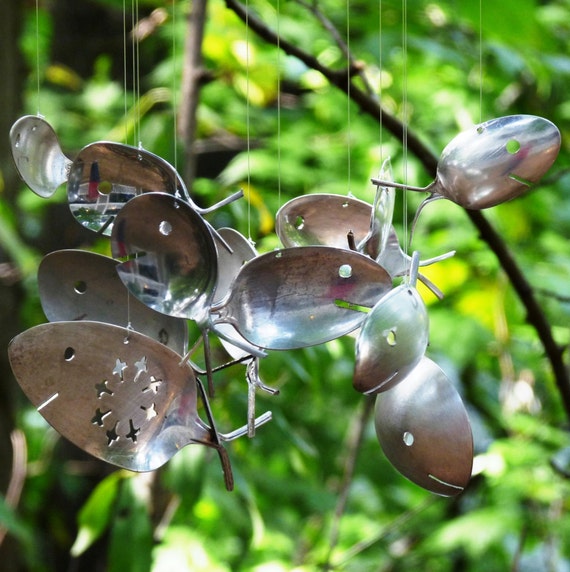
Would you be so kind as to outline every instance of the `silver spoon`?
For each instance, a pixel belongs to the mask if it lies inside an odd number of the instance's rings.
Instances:
[[[385,250],[392,226],[395,197],[395,190],[392,188],[378,185],[371,211],[370,224],[369,232],[366,236],[357,246],[357,250],[366,254],[376,260],[380,254]],[[392,180],[392,172],[390,159],[386,159],[382,165],[378,178]]]
[[[11,342],[8,350],[11,367],[18,382],[29,399],[47,421],[61,434],[81,449],[102,460],[133,471],[151,471],[160,467],[185,446],[193,443],[206,445],[218,450],[228,490],[233,488],[231,466],[222,442],[232,440],[244,434],[247,429],[241,428],[226,436],[216,431],[206,397],[201,390],[210,425],[206,425],[197,414],[197,390],[201,389],[190,366],[181,363],[179,354],[143,334],[116,326],[97,322],[57,322],[36,326],[16,336]],[[259,418],[258,425],[266,422],[272,417],[270,413]]]
[[[366,316],[365,311],[372,307],[392,286],[392,280],[384,269],[369,258],[354,251],[324,246],[307,246],[283,249],[261,255],[253,259],[240,270],[233,283],[229,294],[225,299],[211,308],[213,327],[225,323],[233,325],[240,334],[252,344],[266,349],[285,350],[321,344],[346,334],[357,328]]]
[[[420,209],[428,202],[442,198],[446,198],[468,209],[476,210],[489,208],[519,196],[540,180],[554,162],[560,149],[561,137],[558,128],[545,118],[529,115],[514,115],[493,119],[460,133],[444,149],[438,163],[436,179],[426,187],[422,188],[399,184],[387,180],[371,179],[374,184],[416,191],[426,191],[431,195],[420,205]]]
[[[465,408],[457,391],[439,366],[425,356],[407,377],[387,391],[378,394],[376,399],[375,424],[378,440],[386,456],[398,471],[413,482],[434,493],[445,496],[455,496],[464,490],[471,477],[473,457],[473,442],[470,424]]]
[[[352,233],[355,244],[361,243],[367,235],[370,225],[372,210],[371,205],[354,197],[330,194],[311,194],[297,197],[284,204],[278,211],[276,215],[276,232],[284,247],[323,245],[346,249],[350,247],[347,236]]]
[[[89,144],[80,151],[71,165],[68,184],[68,203],[75,218],[88,229],[108,235],[111,233],[113,221],[126,202],[141,194],[149,192],[160,192],[173,195],[183,199],[198,213],[202,215],[213,211],[243,196],[242,190],[206,209],[199,208],[191,199],[184,183],[172,165],[160,157],[144,149],[123,144],[103,141]]]
[[[322,245],[348,249],[352,240],[354,249],[359,245],[364,246],[370,234],[371,220],[375,222],[376,216],[371,205],[352,197],[330,194],[312,194],[295,198],[281,207],[276,216],[276,231],[282,243],[287,247]],[[409,272],[411,257],[402,251],[395,229],[391,226],[387,236],[383,230],[382,241],[386,243],[375,260],[393,277],[402,276]],[[421,273],[417,276],[439,299],[443,298],[443,292]],[[426,266],[453,256],[455,252],[451,252],[419,262],[420,267]]]
[[[38,268],[38,286],[41,304],[48,321],[66,321],[89,320],[129,327],[158,341],[180,354],[185,353],[188,342],[188,328],[185,320],[168,316],[151,309],[129,293],[117,274],[117,261],[109,257],[91,252],[79,250],[61,250],[45,255]]]
[[[69,172],[72,162],[62,151],[54,129],[43,117],[28,115],[20,118],[14,123],[10,131],[10,140],[13,159],[19,175],[32,191],[43,198],[49,198],[54,194],[58,187],[67,181]]]
[[[429,335],[429,322],[427,310],[420,295],[415,288],[419,261],[419,252],[414,252],[409,280],[392,290],[379,300],[364,321],[357,339],[353,385],[356,390],[366,394],[376,393],[387,390],[403,380],[415,367],[423,357],[427,347]]]

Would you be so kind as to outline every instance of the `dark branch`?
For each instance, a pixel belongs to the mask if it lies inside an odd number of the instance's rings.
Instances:
[[[560,393],[567,416],[570,420],[570,380],[563,361],[563,351],[556,343],[552,335],[552,329],[541,307],[538,303],[532,288],[514,259],[503,240],[480,211],[468,211],[467,214],[479,233],[480,237],[494,253],[511,282],[527,312],[527,320],[535,329],[550,362],[557,386]],[[237,0],[226,0],[226,5],[262,39],[301,61],[308,67],[320,72],[335,86],[347,94],[359,107],[361,111],[369,115],[376,121],[382,121],[382,126],[399,139],[403,140],[404,126],[402,122],[383,109],[376,98],[366,93],[353,84],[346,71],[333,70],[323,65],[312,55],[281,38],[261,20],[257,18]],[[408,127],[407,132],[407,147],[420,161],[430,176],[435,177],[438,159]]]

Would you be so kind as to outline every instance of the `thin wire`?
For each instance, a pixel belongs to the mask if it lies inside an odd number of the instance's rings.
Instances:
[[[351,60],[350,37],[350,0],[346,0],[346,38],[347,60],[347,191],[349,195],[351,192]]]
[[[250,60],[249,37],[249,0],[246,0],[245,32],[246,54],[246,146],[247,168],[247,225],[248,239],[252,242],[251,231],[251,175],[250,130]]]
[[[36,0],[35,7],[36,31],[36,75],[37,87],[36,85],[37,93],[37,115],[41,117],[41,99],[40,76],[40,46],[39,29],[40,25],[39,20],[39,0]]]
[[[480,75],[479,96],[479,111],[480,113],[479,120],[480,124],[483,120],[483,30],[483,17],[482,0],[479,0],[479,71]]]
[[[174,152],[173,166],[177,172],[178,160],[178,143],[177,132],[178,134],[177,93],[178,86],[177,79],[177,69],[178,57],[176,36],[177,20],[176,0],[173,0],[172,5],[172,49],[173,53],[172,60],[172,96],[173,118],[173,154]]]
[[[379,17],[378,21],[379,35],[378,33],[379,41],[379,50],[378,54],[379,62],[379,89],[378,93],[379,115],[379,133],[380,155],[380,164],[383,165],[383,119],[382,108],[383,90],[382,81],[383,59],[382,36],[383,23],[382,16],[382,0],[379,0]]]
[[[403,152],[403,182],[406,186],[408,182],[408,82],[407,73],[408,43],[407,30],[408,26],[407,19],[407,0],[402,0],[402,54],[403,58],[402,69],[402,75],[403,97],[402,103],[403,111],[403,132],[402,136]],[[407,191],[402,192],[403,208],[403,223],[404,245],[404,252],[408,254],[409,246],[408,226],[407,215]]]
[[[127,28],[126,5],[126,0],[123,0],[122,6],[123,14],[123,80],[124,102],[124,144],[128,143],[128,101],[127,62]]]
[[[281,151],[281,107],[282,103],[281,98],[281,59],[280,36],[280,0],[277,0],[277,4],[276,8],[277,14],[277,21],[276,25],[277,37],[277,162],[278,180],[277,184],[278,188],[278,206],[281,207]]]

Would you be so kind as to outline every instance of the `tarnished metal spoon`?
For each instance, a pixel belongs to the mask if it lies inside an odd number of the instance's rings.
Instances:
[[[392,280],[384,269],[369,258],[357,252],[338,248],[322,246],[307,246],[278,250],[258,256],[244,266],[234,280],[229,294],[223,301],[211,307],[213,327],[221,323],[231,323],[244,338],[253,344],[266,349],[285,350],[321,344],[351,332],[361,324],[367,314],[360,310],[370,308],[392,287]]]
[[[86,320],[103,322],[131,328],[152,338],[181,354],[186,351],[188,343],[188,330],[186,321],[157,312],[151,309],[129,293],[117,274],[117,261],[109,257],[91,252],[79,250],[61,250],[50,253],[43,258],[38,269],[38,285],[41,304],[48,321],[71,321]]]
[[[374,184],[416,191],[424,191],[430,194],[421,206],[435,199],[446,198],[468,209],[478,210],[494,206],[519,196],[540,180],[554,162],[560,149],[561,136],[557,127],[547,119],[531,115],[513,115],[494,119],[473,127],[459,134],[445,147],[438,162],[436,180],[426,187],[422,188],[399,184],[389,180],[371,179]]]
[[[113,220],[121,209],[130,199],[147,192],[160,192],[174,195],[184,200],[201,216],[243,196],[242,190],[206,209],[199,208],[192,200],[183,181],[172,165],[157,155],[141,148],[118,143],[101,141],[87,145],[78,153],[70,168],[68,187],[68,200],[71,211],[77,220],[88,229],[108,235],[111,231]]]
[[[387,391],[377,394],[375,411],[375,424],[378,440],[386,456],[398,471],[413,482],[434,493],[445,496],[455,496],[464,490],[471,477],[473,457],[473,442],[470,424],[465,408],[457,391],[439,366],[425,356],[405,379]]]
[[[412,371],[422,358],[426,350],[429,336],[429,322],[427,310],[421,297],[415,288],[419,258],[419,252],[414,252],[409,280],[389,292],[378,301],[363,323],[357,339],[353,385],[355,389],[366,394],[376,393],[387,390],[403,380]]]
[[[159,468],[182,448],[193,443],[206,445],[218,450],[228,490],[233,488],[231,466],[222,442],[245,434],[246,429],[242,428],[226,435],[217,432],[206,399],[204,403],[210,426],[204,423],[197,413],[197,392],[200,387],[191,368],[180,360],[179,354],[143,334],[117,326],[98,322],[81,321],[77,322],[55,322],[34,327],[18,335],[11,341],[8,350],[11,367],[18,382],[26,395],[46,420],[62,435],[80,448],[102,460],[133,471],[149,471]],[[258,424],[269,421],[270,413],[259,418]]]
[[[69,172],[72,162],[63,152],[54,129],[43,117],[28,115],[20,118],[14,123],[10,131],[10,137],[11,149],[14,162],[20,176],[33,192],[43,198],[49,198],[54,194],[58,187],[67,181]]]

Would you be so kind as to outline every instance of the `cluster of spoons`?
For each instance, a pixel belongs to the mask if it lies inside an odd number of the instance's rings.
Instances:
[[[141,148],[106,141],[89,144],[72,160],[63,153],[53,128],[40,116],[23,116],[12,126],[10,137],[15,164],[24,182],[38,195],[48,199],[65,182],[69,207],[76,220],[86,228],[110,238],[111,257],[80,250],[61,250],[45,255],[38,270],[40,300],[48,322],[26,330],[10,341],[9,356],[14,376],[34,406],[61,435],[99,459],[137,472],[158,469],[183,447],[192,443],[213,447],[219,454],[227,488],[233,489],[231,465],[223,443],[244,435],[253,436],[257,427],[272,419],[270,412],[255,416],[255,390],[278,393],[259,378],[259,362],[270,350],[289,350],[322,344],[355,331],[356,338],[353,386],[359,392],[376,395],[375,425],[379,443],[392,464],[408,479],[437,494],[454,496],[466,488],[472,471],[473,443],[468,416],[455,387],[437,365],[425,355],[430,331],[427,309],[415,286],[420,279],[439,299],[444,294],[418,270],[454,255],[452,251],[424,261],[403,251],[392,223],[395,192],[388,160],[373,183],[377,188],[373,205],[346,195],[310,194],[289,201],[276,213],[276,232],[284,248],[260,255],[245,237],[232,228],[215,229],[203,216],[243,196],[240,191],[208,209],[196,206],[176,170],[168,162]],[[542,118],[522,115],[495,119],[460,135],[445,148],[439,163],[436,181],[424,189],[431,194],[424,203],[443,196],[467,208],[486,208],[520,195],[549,169],[558,154],[560,135],[554,124]],[[209,403],[215,391],[209,336],[215,334],[233,361],[220,367],[244,363],[248,392],[247,425],[229,433],[218,432]],[[200,339],[190,345],[187,320],[195,321],[201,332]],[[205,367],[201,370],[191,359],[201,344]],[[208,422],[198,415],[198,395]]]

